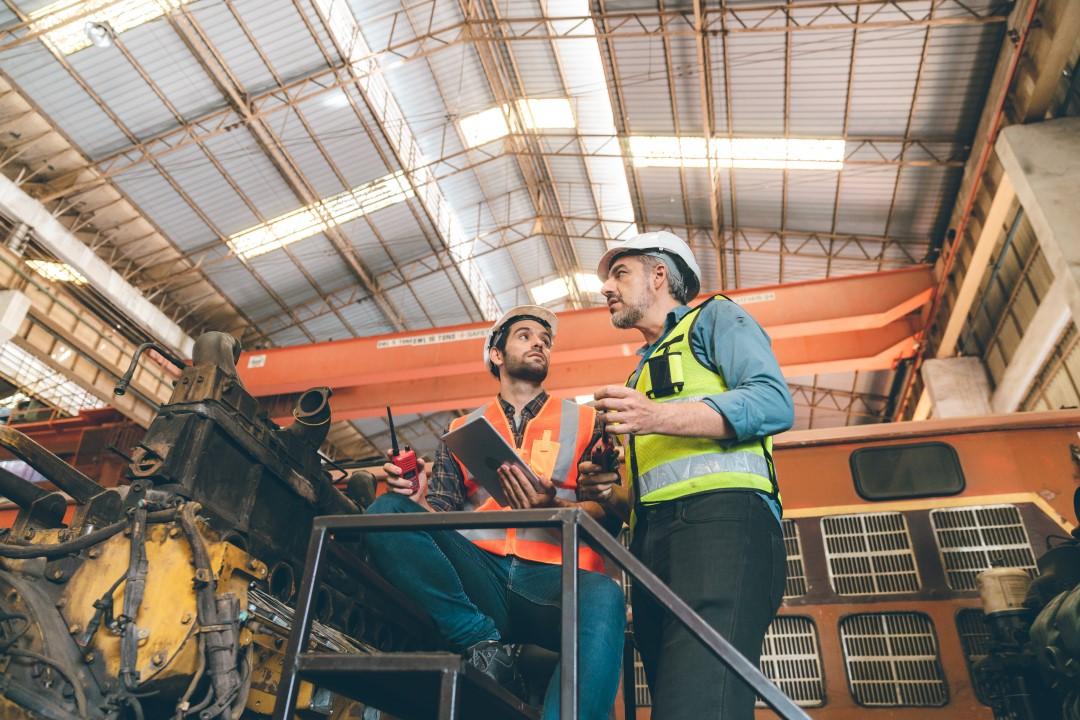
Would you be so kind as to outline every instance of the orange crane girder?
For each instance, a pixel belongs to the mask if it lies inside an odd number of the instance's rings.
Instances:
[[[487,401],[498,387],[480,361],[487,324],[471,324],[411,332],[245,352],[238,365],[243,383],[274,417],[288,417],[295,394],[314,386],[329,385],[335,392],[332,403],[336,420],[380,415],[391,402],[399,413],[470,408]],[[930,266],[922,265],[887,272],[730,291],[727,295],[745,307],[772,337],[774,350],[785,374],[790,377],[820,373],[888,369],[915,352],[915,337],[921,328],[920,310],[929,302],[934,282]],[[612,328],[606,306],[559,313],[559,328],[546,387],[558,397],[586,394],[603,385],[623,382],[635,366],[641,341],[639,333]]]

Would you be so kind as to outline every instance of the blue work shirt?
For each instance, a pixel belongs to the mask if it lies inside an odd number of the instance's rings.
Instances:
[[[695,357],[708,368],[721,375],[729,389],[725,392],[704,397],[703,402],[724,416],[734,433],[734,438],[723,442],[739,442],[774,435],[789,429],[794,421],[794,407],[788,387],[771,347],[771,340],[762,327],[736,303],[719,297],[703,307],[690,335],[690,345]],[[661,343],[675,326],[692,308],[681,304],[667,314],[663,335],[655,342],[641,347],[637,352],[641,357],[630,384],[634,385],[648,354]],[[758,492],[779,522],[782,513],[780,504],[767,494]]]

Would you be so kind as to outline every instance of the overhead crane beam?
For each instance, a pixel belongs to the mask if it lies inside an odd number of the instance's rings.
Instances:
[[[317,385],[329,385],[335,392],[332,403],[336,420],[382,415],[388,403],[401,413],[465,408],[482,404],[496,389],[495,381],[481,366],[482,344],[487,328],[483,323],[249,352],[239,362],[241,379],[273,417],[287,417],[296,393]],[[746,307],[773,338],[773,348],[787,376],[888,369],[915,352],[915,337],[923,325],[920,310],[928,303],[934,282],[930,266],[922,265],[894,271],[732,291],[730,297]],[[555,395],[568,396],[590,393],[602,385],[623,382],[634,367],[640,342],[638,334],[612,328],[605,306],[562,313],[546,388]]]

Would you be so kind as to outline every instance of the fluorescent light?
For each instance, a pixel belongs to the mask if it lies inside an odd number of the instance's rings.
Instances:
[[[570,101],[564,98],[545,99],[535,98],[518,99],[515,104],[520,118],[525,130],[558,129],[574,128],[576,125]],[[469,147],[476,147],[506,136],[511,132],[510,120],[516,122],[516,118],[509,118],[510,105],[503,104],[461,118],[459,123],[462,134]]]
[[[569,296],[569,288],[565,278],[559,277],[549,281],[529,288],[532,297],[534,302],[541,305]]]
[[[72,415],[76,415],[83,409],[99,408],[105,405],[102,401],[75,383],[68,380],[61,374],[53,370],[44,363],[12,343],[8,342],[0,346],[0,372],[27,394],[37,398]]]
[[[91,46],[92,40],[87,28],[109,27],[115,35],[162,16],[190,2],[190,0],[90,0],[75,3],[71,0],[59,0],[28,14],[31,20],[30,33],[41,33],[45,41],[61,54],[67,55]]]
[[[43,260],[26,260],[27,264],[34,272],[51,281],[60,282],[66,282],[78,285],[86,284],[87,280],[83,275],[69,265],[65,263]]]
[[[603,283],[597,275],[593,273],[587,273],[579,272],[575,274],[575,284],[581,291],[600,294],[602,289]]]
[[[494,107],[462,118],[459,123],[461,130],[466,142],[469,147],[476,147],[506,136],[510,131],[502,108]]]
[[[708,145],[714,168],[750,168],[804,170],[842,170],[845,156],[845,141],[840,139],[746,138],[714,138]],[[628,139],[635,167],[707,167],[706,140],[701,137],[675,137],[635,136]]]
[[[241,258],[249,259],[266,253],[414,196],[404,176],[400,171],[285,214],[230,236],[227,242],[232,251]]]

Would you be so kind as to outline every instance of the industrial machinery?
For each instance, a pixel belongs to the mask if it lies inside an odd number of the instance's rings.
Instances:
[[[1001,567],[980,573],[978,580],[989,635],[988,654],[974,666],[996,717],[1008,720],[1030,720],[1056,718],[1063,720],[1080,720],[1080,532],[1079,528],[1072,531],[1071,537],[1062,537],[1038,559],[1038,576],[1034,581],[1025,570]],[[1080,489],[1074,497],[1075,512],[1080,519]]]
[[[235,370],[240,347],[230,335],[210,332],[197,339],[190,367],[160,352],[181,369],[173,393],[130,455],[126,485],[106,489],[13,428],[0,427],[0,445],[45,477],[58,491],[50,492],[7,471],[0,472],[0,493],[21,507],[13,527],[0,537],[0,718],[66,720],[72,718],[253,718],[272,712],[292,615],[289,605],[301,575],[312,518],[319,514],[363,512],[360,506],[333,486],[319,451],[330,424],[329,389],[317,387],[301,395],[294,410],[294,423],[283,429],[270,420],[244,388]],[[339,559],[318,588],[314,642],[329,650],[354,653],[421,648],[431,642],[424,616],[361,561],[362,548]],[[356,704],[309,685],[302,688],[300,708],[309,717],[356,717]],[[138,358],[117,390],[123,392]],[[350,487],[364,484],[362,477],[353,477]]]

